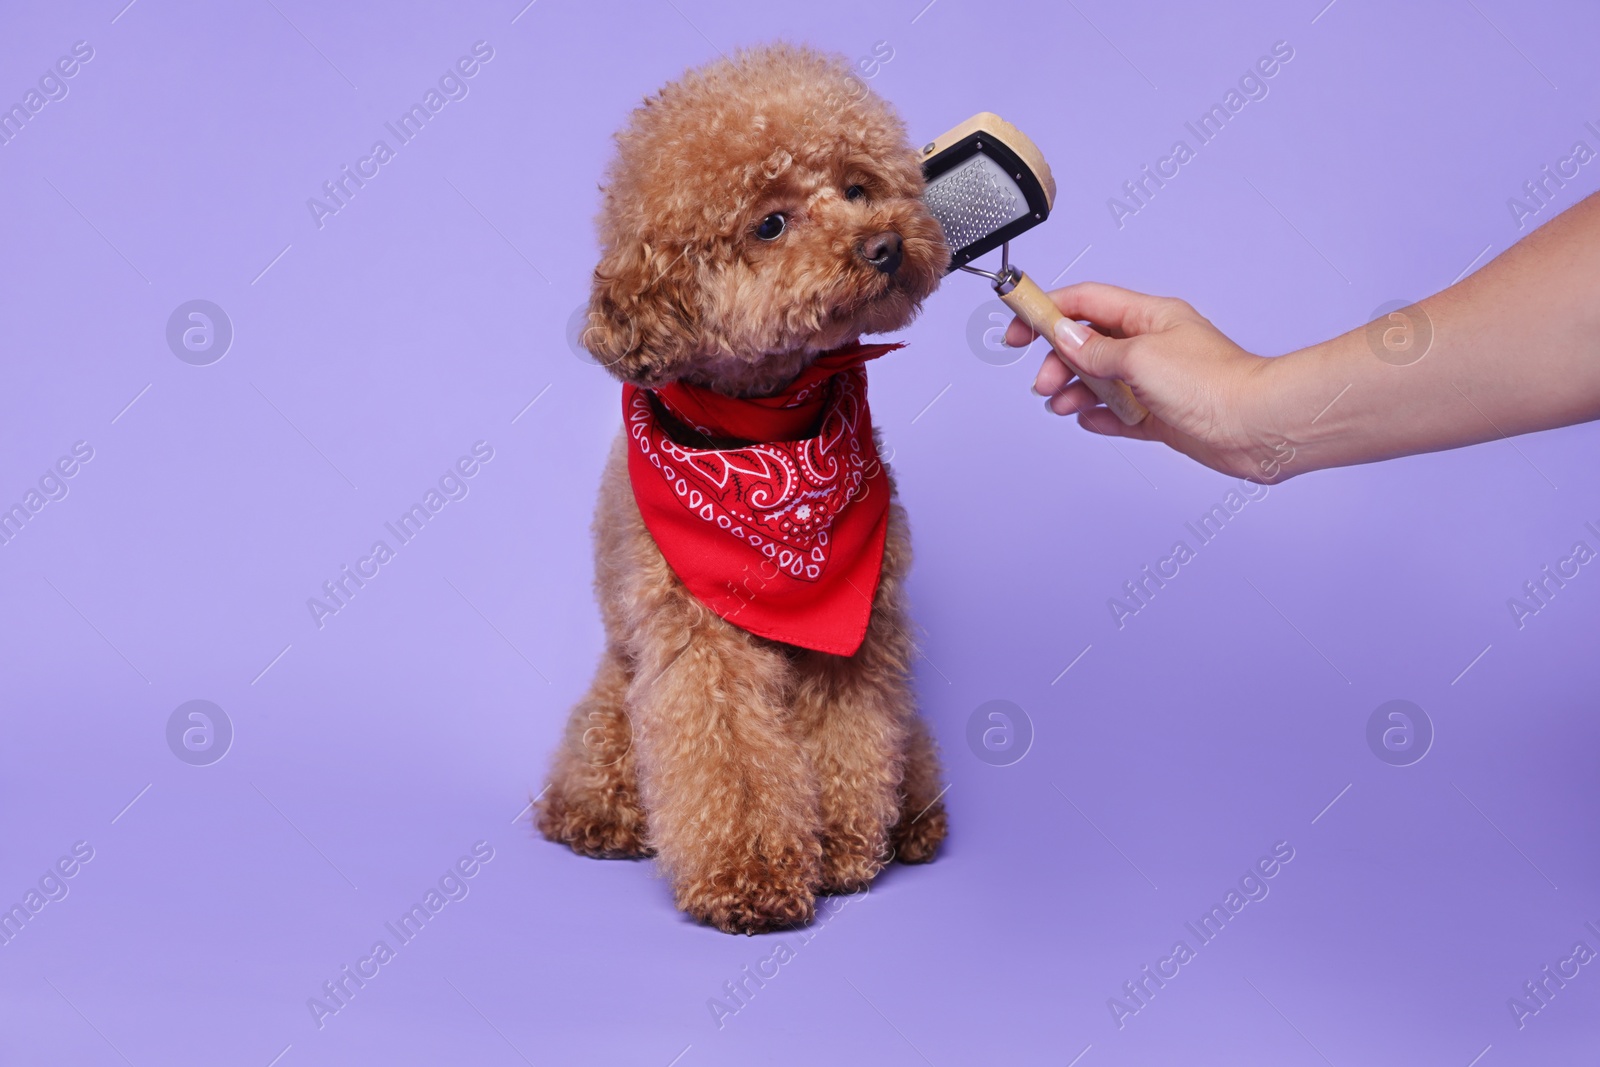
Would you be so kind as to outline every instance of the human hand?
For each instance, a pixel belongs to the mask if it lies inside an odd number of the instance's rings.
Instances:
[[[1033,385],[1055,414],[1077,413],[1080,427],[1101,434],[1159,441],[1223,473],[1265,482],[1278,480],[1294,451],[1284,440],[1274,439],[1265,422],[1263,377],[1275,361],[1248,353],[1182,300],[1155,297],[1099,283],[1079,283],[1047,294],[1066,317],[1052,342],[1089,376],[1123,379],[1151,414],[1137,425],[1127,426],[1108,410],[1054,351],[1047,355]],[[1007,327],[1006,344],[1021,347],[1036,336],[1019,318]],[[1085,329],[1077,320],[1088,320],[1092,328]]]

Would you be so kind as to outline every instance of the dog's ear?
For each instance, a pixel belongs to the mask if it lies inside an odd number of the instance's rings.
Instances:
[[[693,272],[698,258],[687,248],[659,248],[644,242],[625,241],[606,249],[594,272],[588,310],[588,325],[581,338],[584,345],[616,378],[642,385],[654,385],[670,379],[691,355],[700,315],[694,296]]]

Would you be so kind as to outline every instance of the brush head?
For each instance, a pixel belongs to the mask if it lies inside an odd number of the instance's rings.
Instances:
[[[921,153],[926,189],[924,201],[942,227],[953,257],[947,271],[960,267],[1047,219],[1053,203],[1056,185],[1040,150],[1019,130],[993,113],[981,112],[926,145]]]

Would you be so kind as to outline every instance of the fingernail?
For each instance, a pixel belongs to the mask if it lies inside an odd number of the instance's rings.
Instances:
[[[1042,397],[1046,395],[1039,391],[1036,383],[1030,385],[1030,390],[1036,397]]]
[[[1070,318],[1062,318],[1055,327],[1056,340],[1067,350],[1069,354],[1077,352],[1088,339],[1088,332],[1082,325]]]

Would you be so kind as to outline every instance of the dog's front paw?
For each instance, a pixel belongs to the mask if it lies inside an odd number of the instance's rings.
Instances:
[[[642,814],[634,804],[613,798],[613,803],[592,805],[571,801],[559,787],[552,786],[536,806],[536,825],[543,836],[552,841],[565,844],[581,855],[611,859],[649,857],[653,852],[644,838],[645,822]]]
[[[948,831],[948,818],[942,801],[936,801],[911,821],[897,826],[891,836],[896,859],[905,863],[924,863],[933,861]]]
[[[807,924],[813,919],[818,878],[816,855],[789,853],[774,861],[752,856],[733,866],[680,882],[675,889],[676,905],[695,919],[728,933],[752,934]]]
[[[853,894],[865,890],[888,861],[882,846],[883,837],[880,833],[876,843],[852,833],[831,833],[824,836],[823,845],[821,894]]]

